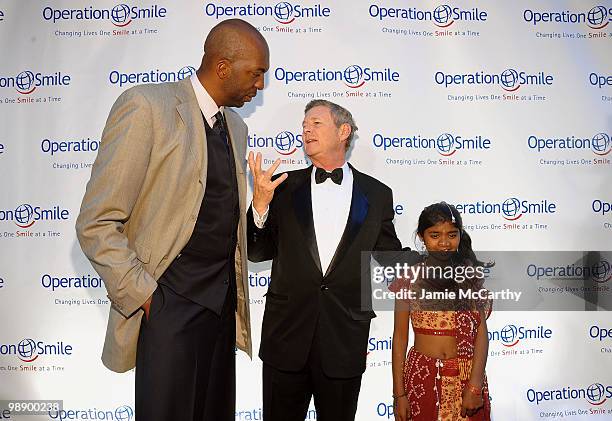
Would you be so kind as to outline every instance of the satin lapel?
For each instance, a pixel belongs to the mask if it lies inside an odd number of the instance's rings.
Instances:
[[[177,96],[181,102],[176,107],[181,119],[185,125],[186,131],[185,137],[187,142],[189,142],[189,148],[199,170],[199,175],[200,181],[204,184],[207,172],[207,147],[204,123],[202,114],[189,79],[187,78],[178,83]]]
[[[353,185],[351,203],[348,220],[344,231],[338,246],[327,270],[325,276],[330,274],[342,259],[349,249],[363,224],[368,213],[369,205],[367,198],[359,186],[358,180],[359,174],[353,168]]]
[[[293,203],[294,211],[303,234],[306,240],[308,250],[317,268],[322,272],[316,239],[312,209],[311,181],[310,176],[312,170],[312,166],[305,171],[306,174],[301,184],[293,193]]]

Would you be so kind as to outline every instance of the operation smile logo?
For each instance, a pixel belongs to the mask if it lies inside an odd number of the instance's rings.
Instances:
[[[612,18],[612,7],[607,7],[599,5],[593,7],[589,10],[584,12],[577,12],[568,10],[560,11],[556,10],[542,11],[536,11],[529,9],[524,10],[523,14],[523,18],[526,22],[531,23],[535,26],[547,23],[584,24],[590,28],[596,30],[600,30],[608,26]]]
[[[156,4],[144,7],[133,6],[124,3],[118,4],[111,8],[94,8],[94,6],[86,6],[82,8],[74,9],[55,9],[48,6],[42,9],[42,16],[44,20],[51,21],[55,24],[64,21],[109,21],[116,27],[123,28],[129,25],[135,20],[154,19],[161,19],[166,17],[167,13],[167,9]]]
[[[302,134],[296,134],[290,131],[281,131],[275,137],[267,136],[263,137],[256,134],[248,134],[248,148],[273,148],[278,153],[285,156],[291,155],[303,147]]]
[[[0,75],[0,88],[14,88],[19,94],[28,95],[32,93],[39,87],[66,86],[69,86],[71,82],[71,76],[61,72],[57,72],[50,74],[44,74],[40,72],[35,72],[28,70],[23,70],[15,76],[6,76]]]
[[[444,157],[449,157],[454,155],[457,151],[464,150],[487,150],[491,148],[491,140],[481,135],[477,135],[470,138],[465,138],[460,135],[448,133],[442,133],[436,138],[429,138],[424,136],[398,137],[387,137],[379,133],[375,133],[372,139],[373,146],[376,148],[381,148],[386,151],[388,149],[413,149],[436,150],[438,154]]]
[[[442,85],[446,88],[454,86],[473,85],[497,85],[507,92],[516,92],[522,85],[545,86],[549,86],[553,84],[554,79],[553,75],[547,74],[543,71],[536,73],[529,73],[511,68],[509,68],[498,74],[488,73],[484,71],[480,71],[472,73],[456,74],[447,74],[441,71],[436,72],[434,76],[435,84]]]
[[[490,202],[480,201],[468,203],[458,203],[454,204],[458,211],[463,214],[501,214],[503,218],[509,221],[517,221],[525,215],[534,214],[552,214],[556,213],[556,204],[546,199],[535,202],[527,200],[522,200],[516,197],[512,197],[500,202]]]
[[[161,71],[158,69],[142,72],[128,73],[124,73],[117,70],[112,70],[109,74],[108,80],[111,85],[117,85],[121,87],[128,84],[155,83],[170,82],[175,82],[187,78],[196,73],[196,69],[192,66],[184,66],[175,72],[171,71]]]
[[[601,214],[602,216],[606,216],[608,214],[612,213],[612,202],[604,201],[606,200],[594,199],[591,204],[591,208],[594,213]]]
[[[20,228],[29,228],[39,221],[65,221],[69,219],[70,213],[67,209],[63,209],[60,205],[56,205],[50,208],[43,208],[39,206],[33,206],[27,203],[18,206],[13,210],[6,210],[0,209],[0,221],[12,221]]]
[[[569,386],[558,389],[538,390],[531,388],[527,390],[526,397],[529,402],[539,405],[543,402],[568,401],[583,400],[594,406],[602,406],[608,399],[612,398],[612,386],[599,383],[594,383],[586,387],[575,387]]]
[[[584,280],[589,279],[598,283],[605,283],[612,279],[612,266],[606,258],[602,258],[589,266],[574,263],[570,264],[553,266],[541,266],[534,264],[529,264],[526,268],[526,275],[537,280],[544,279],[551,279]]]
[[[385,352],[386,356],[390,356],[390,352],[392,348],[392,338],[390,337],[381,338],[373,336],[368,339],[367,351],[366,355],[369,356],[376,353]]]
[[[20,360],[24,362],[29,363],[36,361],[41,356],[68,356],[72,355],[73,351],[72,345],[67,344],[62,341],[58,341],[55,343],[46,343],[43,341],[36,341],[30,338],[26,338],[15,344],[0,344],[0,356],[11,355],[15,356]]]
[[[612,86],[612,75],[600,75],[594,72],[593,72],[589,74],[589,81],[592,86],[596,86],[600,89],[605,86]]]
[[[48,414],[50,419],[56,420],[74,419],[81,420],[93,420],[116,421],[132,421],[134,418],[134,409],[129,405],[123,405],[111,410],[104,410],[96,408],[76,409],[68,409],[64,408],[57,411],[49,411]]]
[[[320,4],[306,7],[298,3],[284,2],[277,2],[274,6],[268,5],[262,5],[255,2],[246,5],[236,6],[219,5],[214,3],[207,3],[205,6],[205,14],[218,20],[233,17],[271,17],[279,23],[284,25],[288,25],[299,19],[310,18],[328,18],[331,14],[331,9]]]
[[[381,21],[388,19],[392,19],[412,21],[428,21],[440,28],[447,28],[457,21],[471,22],[478,21],[486,21],[488,17],[487,11],[483,11],[478,8],[473,8],[469,10],[463,9],[459,7],[452,7],[446,4],[439,5],[432,10],[422,10],[415,7],[405,8],[393,8],[383,7],[376,4],[371,4],[368,10],[370,17],[379,19]]]
[[[249,272],[248,278],[249,286],[252,288],[268,288],[271,281],[271,275],[261,275],[257,272]]]
[[[102,279],[94,275],[87,274],[79,276],[53,276],[46,273],[41,276],[41,286],[46,289],[53,291],[51,292],[73,289],[97,289],[104,290],[104,285]]]
[[[596,134],[591,138],[586,137],[584,138],[573,136],[568,136],[564,138],[540,138],[534,135],[530,135],[527,139],[527,146],[531,149],[540,152],[548,150],[581,150],[590,149],[596,155],[602,157],[608,155],[612,149],[612,144],[611,135],[601,132]]]
[[[612,340],[612,328],[603,328],[599,326],[595,325],[592,325],[589,329],[589,337],[592,339],[599,339],[600,342],[606,340]]]
[[[362,88],[366,83],[373,82],[383,82],[388,83],[399,82],[400,74],[390,68],[379,69],[353,64],[342,70],[332,70],[325,68],[321,68],[308,71],[294,71],[279,67],[275,69],[274,74],[276,80],[281,81],[286,85],[301,82],[332,82],[341,81],[346,86],[352,89]]]
[[[73,140],[54,140],[46,138],[41,141],[41,152],[53,156],[61,153],[70,152],[94,152],[98,150],[100,145],[100,140],[93,140],[88,137],[87,139]]]
[[[539,326],[534,329],[530,329],[524,326],[518,326],[510,323],[499,330],[490,330],[488,333],[489,342],[500,342],[505,347],[510,348],[515,346],[524,340],[549,339],[552,337],[552,330],[543,326]]]

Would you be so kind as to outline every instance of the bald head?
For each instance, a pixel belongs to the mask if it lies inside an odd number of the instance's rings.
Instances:
[[[257,29],[247,22],[239,19],[229,19],[221,22],[211,29],[205,41],[204,48],[204,61],[205,67],[220,59],[226,59],[230,61],[234,61],[245,55],[245,51],[254,48],[259,49],[268,50],[267,42]]]
[[[264,75],[269,67],[269,49],[266,41],[256,28],[247,22],[239,19],[230,19],[222,22],[213,27],[205,40],[204,49],[204,55],[201,66],[197,73],[198,78],[207,91],[219,106],[230,106],[239,107],[256,96],[257,91],[264,88]]]

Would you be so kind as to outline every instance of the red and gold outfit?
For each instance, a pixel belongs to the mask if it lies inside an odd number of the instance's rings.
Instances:
[[[476,334],[481,321],[480,312],[467,310],[455,311],[429,311],[421,309],[416,300],[409,303],[410,317],[414,332],[419,334],[439,336],[452,336],[456,338],[457,348],[457,357],[448,359],[437,359],[422,354],[413,347],[409,350],[404,369],[404,387],[410,403],[411,421],[490,421],[490,402],[487,382],[485,375],[482,394],[484,405],[472,417],[461,417],[462,393],[467,384],[471,374]],[[393,283],[390,289],[396,291],[403,288],[407,281]],[[488,302],[484,309],[486,316],[490,315],[491,307]]]

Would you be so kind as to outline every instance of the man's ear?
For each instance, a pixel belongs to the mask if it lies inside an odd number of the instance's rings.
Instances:
[[[222,59],[217,62],[216,69],[217,76],[222,80],[227,79],[231,74],[231,65],[229,61],[225,59]]]
[[[340,127],[339,129],[340,131],[340,137],[342,141],[346,141],[350,135],[352,130],[351,126],[347,123],[343,123]]]

